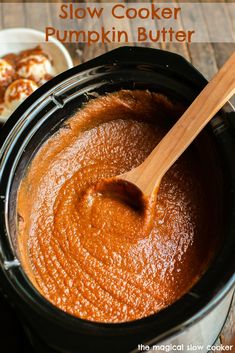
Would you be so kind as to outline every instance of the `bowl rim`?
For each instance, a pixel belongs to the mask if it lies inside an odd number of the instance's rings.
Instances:
[[[66,48],[60,41],[53,37],[51,37],[49,41],[45,41],[44,38],[44,32],[32,28],[22,27],[15,27],[13,28],[5,28],[1,30],[0,31],[0,37],[3,32],[4,35],[16,33],[18,36],[20,32],[21,33],[25,33],[25,35],[30,34],[37,36],[42,41],[39,43],[51,43],[55,44],[63,55],[66,61],[67,67],[68,70],[74,66],[71,56]],[[26,41],[25,43],[31,43]],[[34,43],[36,42],[31,42]]]

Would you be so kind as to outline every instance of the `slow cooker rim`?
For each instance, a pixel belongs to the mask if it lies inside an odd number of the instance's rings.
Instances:
[[[136,325],[142,327],[142,323],[147,325],[147,321],[151,320],[155,320],[160,313],[149,316],[149,317],[137,320],[131,322],[114,324],[105,323],[105,324],[83,320],[75,317],[66,313],[54,306],[48,301],[39,293],[42,300],[46,302],[47,306],[50,305],[54,312],[61,312],[63,315],[63,321],[65,317],[78,321],[81,325],[82,324],[86,323],[89,327],[92,326],[97,330],[97,327],[105,329],[114,328],[115,332],[118,326],[122,329],[127,326],[131,326]],[[214,305],[216,305],[231,288],[235,279],[231,277],[226,286],[221,291],[220,295],[216,295],[214,304],[211,299],[207,304],[207,305],[203,307],[204,311],[209,312],[207,311],[212,310]],[[117,61],[117,57],[116,53],[119,51],[122,59],[124,58],[123,53],[126,51],[130,52],[130,48],[132,53],[132,47],[125,48],[120,48],[113,51],[89,62],[84,64],[87,69],[90,62],[90,66],[96,66],[98,62],[102,60],[107,56],[109,56],[109,60],[113,55]],[[20,111],[25,111],[26,107],[30,105],[30,97],[12,116],[4,129],[4,131],[11,129],[12,123],[14,126],[14,122]],[[65,77],[68,77],[68,72],[65,73],[58,76],[61,76],[52,80],[54,82],[49,82],[46,86],[41,88],[45,89],[40,92],[44,93],[47,92],[52,86],[52,84],[56,84],[63,81]],[[178,59],[183,60],[183,64],[189,66],[191,71],[192,69],[195,74],[195,70],[192,65],[188,63],[185,59],[178,55],[173,53],[167,52],[168,54],[172,55],[172,57],[176,56]],[[184,323],[189,325],[194,323],[196,319],[194,316]],[[201,84],[202,88],[206,81],[199,72]],[[133,48],[137,51],[144,49],[145,52],[151,50],[156,50],[147,48]],[[195,316],[199,319],[201,318],[201,313],[203,310],[200,310]],[[37,96],[37,92],[39,98],[39,93],[37,91],[32,97],[32,102]],[[70,75],[77,69],[75,68],[69,70]],[[175,303],[170,306],[170,307],[163,310],[162,312],[170,308],[172,309]],[[11,284],[12,286],[14,281],[11,275]],[[83,71],[80,65],[79,73]],[[32,283],[25,277],[26,282]],[[180,299],[176,303],[181,301],[185,296]],[[166,51],[160,51],[165,55]],[[36,289],[32,286],[34,293]],[[24,275],[23,271],[20,275]],[[16,270],[21,271],[21,268]],[[7,279],[9,280],[9,276]],[[7,131],[6,134],[7,137]]]
[[[4,129],[0,133],[0,159],[1,157],[1,149],[9,133],[16,123],[20,116],[22,116],[33,103],[41,99],[46,94],[51,91],[54,87],[63,82],[68,78],[72,76],[95,67],[104,66],[106,67],[121,64],[125,64],[129,62],[137,64],[141,64],[147,60],[153,65],[162,69],[164,68],[166,71],[182,78],[186,81],[192,82],[193,79],[196,85],[201,89],[205,86],[208,81],[205,78],[193,65],[180,55],[169,51],[158,49],[142,47],[124,46],[110,51],[86,62],[72,68],[58,75],[47,82],[33,93],[13,112],[4,125]],[[160,63],[155,62],[156,54]],[[179,76],[178,72],[182,67],[181,73]],[[191,75],[190,81],[189,79],[189,75]]]

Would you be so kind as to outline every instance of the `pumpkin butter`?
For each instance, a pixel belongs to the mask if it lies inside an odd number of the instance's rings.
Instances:
[[[86,192],[102,178],[112,177],[128,171],[142,163],[166,132],[171,124],[182,114],[183,108],[180,104],[172,102],[162,95],[140,90],[122,90],[92,99],[79,110],[60,130],[44,143],[32,161],[22,182],[18,194],[18,244],[22,264],[28,276],[40,293],[56,306],[68,313],[84,319],[100,322],[124,322],[141,318],[156,313],[171,304],[187,292],[200,277],[206,269],[215,249],[215,242],[213,228],[213,203],[209,196],[208,180],[204,174],[194,147],[190,147],[165,175],[160,186],[151,231],[146,233],[142,214],[123,201],[106,194]]]

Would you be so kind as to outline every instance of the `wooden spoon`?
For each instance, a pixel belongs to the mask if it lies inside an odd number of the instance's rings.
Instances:
[[[207,85],[181,117],[150,154],[142,164],[126,173],[110,179],[102,180],[88,191],[91,192],[97,191],[110,196],[113,198],[118,199],[128,204],[133,208],[145,214],[145,224],[148,228],[151,227],[155,205],[157,198],[157,193],[163,176],[191,143],[210,120],[229,99],[235,92],[235,52],[215,76]]]
[[[203,90],[181,117],[150,154],[142,164],[128,172],[117,177],[113,190],[125,193],[125,199],[132,198],[131,203],[134,204],[133,196],[137,201],[152,198],[156,199],[157,192],[163,176],[173,164],[181,155],[215,114],[217,113],[235,92],[235,52],[210,82],[206,86]],[[113,189],[109,186],[111,190]]]

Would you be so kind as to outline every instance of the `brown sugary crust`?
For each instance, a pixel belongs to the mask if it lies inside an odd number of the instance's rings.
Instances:
[[[8,87],[15,81],[22,78],[17,74],[17,70],[19,69],[21,65],[20,61],[32,55],[41,55],[45,57],[53,64],[52,59],[49,54],[44,51],[41,46],[36,46],[34,48],[22,51],[17,54],[11,53],[1,57],[11,65],[13,69],[6,73],[6,78],[0,82],[0,104],[6,102],[4,97]],[[18,89],[18,93],[10,96],[10,101],[18,98],[21,91],[25,91],[27,95],[31,94],[33,91],[29,83],[25,83],[22,79],[22,81],[18,81],[22,83],[22,89]],[[51,79],[52,75],[46,74],[42,82],[36,82],[39,86],[43,83]],[[33,61],[37,63],[37,58],[33,58],[29,65],[30,65]],[[28,78],[31,79],[33,78]]]

